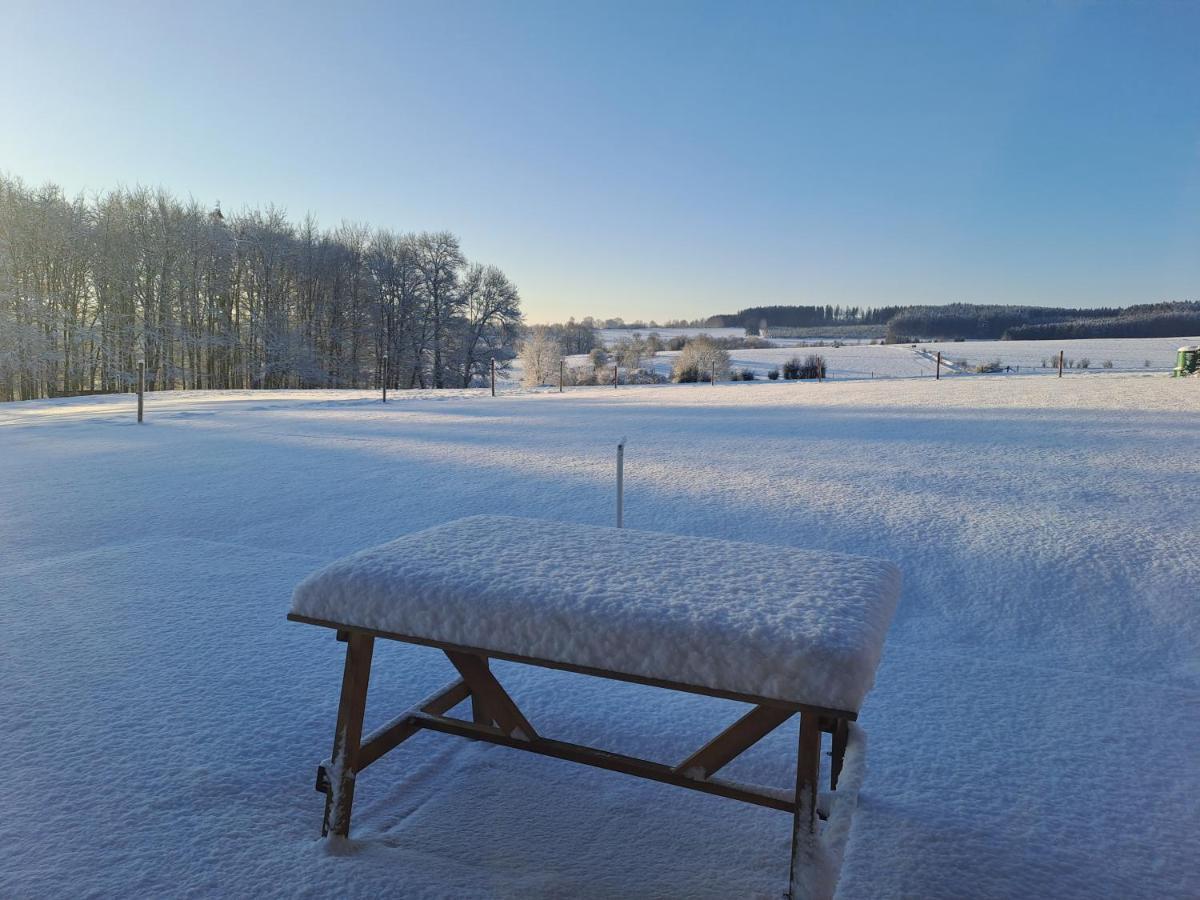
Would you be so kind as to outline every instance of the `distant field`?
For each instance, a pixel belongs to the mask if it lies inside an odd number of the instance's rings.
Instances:
[[[1173,369],[1177,347],[1200,343],[1200,336],[1170,338],[1091,339],[1054,341],[978,341],[919,343],[914,350],[911,344],[884,345],[849,342],[840,347],[799,347],[800,339],[773,339],[779,346],[766,349],[729,351],[735,369],[748,369],[761,377],[791,358],[816,353],[825,358],[830,376],[836,378],[909,377],[932,376],[935,368],[934,359],[939,350],[947,364],[965,360],[969,368],[994,360],[1023,373],[1053,373],[1059,350],[1064,351],[1067,362],[1089,360],[1089,370],[1104,370],[1105,361],[1112,361],[1112,371],[1164,372]],[[743,330],[735,328],[709,329],[655,329],[664,340],[679,335],[709,334],[715,337],[743,337]],[[669,375],[676,352],[664,351],[654,359],[653,368],[662,374]],[[607,347],[634,332],[629,330],[608,330],[600,332]],[[568,365],[582,365],[582,358],[568,358]]]
[[[645,336],[653,333],[658,335],[662,340],[666,341],[673,337],[691,337],[702,334],[718,337],[745,337],[745,330],[739,327],[721,328],[690,327],[686,328],[599,329],[599,335],[601,340],[606,347],[610,347],[621,339],[630,337],[634,334]]]
[[[934,353],[940,351],[949,359],[966,359],[972,365],[998,359],[1003,366],[1040,367],[1043,361],[1055,364],[1061,349],[1068,360],[1090,359],[1090,368],[1101,368],[1106,360],[1112,361],[1114,370],[1168,370],[1174,367],[1177,347],[1200,343],[1200,337],[1161,338],[1090,339],[1055,341],[980,341],[919,344],[919,349]]]
[[[1107,359],[1113,361],[1112,371],[1164,373],[1174,367],[1176,349],[1182,345],[1200,343],[1200,337],[1181,338],[1093,339],[1068,341],[991,341],[918,344],[916,350],[909,344],[846,344],[842,346],[790,346],[729,351],[733,369],[750,369],[759,379],[794,356],[821,355],[825,358],[829,377],[836,379],[855,379],[933,377],[936,353],[940,350],[946,363],[943,375],[953,374],[952,364],[965,359],[969,369],[981,363],[996,360],[1022,374],[1052,374],[1057,370],[1040,365],[1044,359],[1049,364],[1061,348],[1069,361],[1090,360],[1088,371],[1107,371],[1102,366]],[[676,351],[662,351],[646,366],[669,378]],[[520,380],[520,362],[514,362],[512,369],[503,382],[505,387],[516,387]],[[586,365],[585,356],[570,356],[565,359],[568,366]]]

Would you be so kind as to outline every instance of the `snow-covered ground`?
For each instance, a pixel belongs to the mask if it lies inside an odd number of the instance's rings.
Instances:
[[[0,897],[94,896],[773,897],[786,885],[790,820],[781,813],[440,735],[422,733],[366,772],[359,783],[352,848],[333,854],[318,839],[322,797],[313,791],[315,766],[330,750],[343,647],[326,631],[284,621],[294,584],[338,555],[470,513],[513,514],[599,525],[613,520],[613,445],[627,434],[626,521],[629,527],[855,553],[896,561],[905,575],[903,597],[861,723],[869,735],[868,769],[842,872],[841,897],[1196,897],[1200,875],[1200,629],[1195,511],[1200,489],[1200,381],[1099,373],[1084,377],[867,380],[768,385],[672,386],[487,396],[483,391],[400,394],[385,407],[366,392],[151,394],[141,428],[126,396],[0,406],[0,749],[5,777],[0,826]],[[731,703],[499,664],[495,667],[541,732],[674,763],[740,713]],[[448,665],[431,650],[381,645],[366,717],[370,728],[450,679]],[[785,786],[794,768],[795,733],[783,728],[727,769],[729,779]]]

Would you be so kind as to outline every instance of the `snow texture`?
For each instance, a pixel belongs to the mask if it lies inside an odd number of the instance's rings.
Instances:
[[[304,581],[295,591],[291,612],[317,619],[563,663],[855,712],[871,687],[900,591],[900,572],[889,563],[846,554],[787,549],[756,544],[501,516],[474,516],[414,534],[343,558]]]
[[[896,561],[905,581],[876,681],[860,713],[871,750],[837,885],[838,898],[1172,898],[1200,896],[1200,629],[1195,502],[1200,493],[1200,380],[1124,374],[1022,376],[597,389],[490,397],[486,391],[395,393],[385,407],[368,391],[149,394],[140,428],[129,395],[0,405],[0,752],[6,775],[0,810],[0,898],[55,897],[778,898],[787,883],[791,817],[777,811],[439,734],[419,733],[358,776],[352,838],[339,853],[319,837],[323,798],[312,789],[316,764],[330,754],[345,647],[328,630],[287,623],[281,615],[296,584],[311,571],[356,550],[470,514],[509,514],[598,526],[613,524],[615,441],[627,434],[625,519],[629,528],[857,554]],[[497,675],[543,735],[676,764],[747,710],[739,703],[497,662]],[[439,651],[380,640],[366,712],[369,732],[455,677]],[[796,728],[789,722],[720,772],[721,779],[787,788],[795,778]]]

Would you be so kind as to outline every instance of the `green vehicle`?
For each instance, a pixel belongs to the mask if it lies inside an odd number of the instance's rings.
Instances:
[[[1172,373],[1176,377],[1196,374],[1200,365],[1200,346],[1185,346],[1179,348],[1177,352],[1177,364]]]

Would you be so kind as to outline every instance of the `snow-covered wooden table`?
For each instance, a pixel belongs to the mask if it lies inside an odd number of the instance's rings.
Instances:
[[[832,887],[855,801],[863,749],[861,734],[853,723],[872,682],[900,590],[900,573],[891,563],[850,555],[509,517],[479,516],[451,522],[339,560],[305,580],[295,591],[289,619],[336,629],[347,650],[333,754],[318,770],[317,788],[327,794],[323,834],[348,835],[356,774],[423,728],[591,765],[793,813],[791,897],[823,896]],[[747,714],[675,766],[550,739],[540,734],[490,671],[489,657],[751,703]],[[363,738],[363,720],[374,639],[383,638],[442,648],[461,678]],[[798,712],[801,719],[795,792],[730,783],[713,777],[721,768]],[[822,739],[831,734],[830,796],[818,792]],[[468,698],[472,701],[472,721],[446,714]]]

